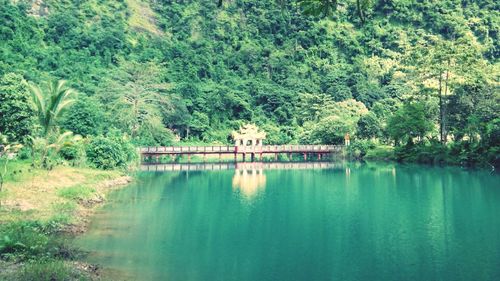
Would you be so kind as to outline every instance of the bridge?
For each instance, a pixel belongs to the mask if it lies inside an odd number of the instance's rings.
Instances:
[[[159,162],[161,156],[172,156],[187,155],[189,162],[191,155],[202,155],[204,160],[207,155],[218,155],[220,160],[223,155],[233,155],[235,163],[238,161],[238,156],[241,156],[244,163],[248,154],[253,163],[258,155],[262,161],[263,155],[274,155],[275,160],[277,160],[279,154],[285,153],[290,156],[293,154],[302,154],[305,160],[307,160],[308,155],[316,155],[319,161],[322,156],[335,153],[340,153],[344,151],[344,145],[258,145],[248,146],[242,145],[244,146],[164,146],[146,147],[140,148],[141,159],[144,162],[149,159],[151,161]]]

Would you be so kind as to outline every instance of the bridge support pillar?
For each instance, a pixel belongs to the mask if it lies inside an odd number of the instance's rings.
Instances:
[[[221,152],[220,154],[219,152],[219,162],[221,162],[222,156]]]
[[[192,162],[191,161],[191,154],[189,154],[187,155],[188,163]]]
[[[259,158],[260,161],[263,161],[263,154],[261,151]]]
[[[251,162],[254,162],[255,160],[255,153],[251,153]]]
[[[245,162],[246,160],[246,153],[243,153],[242,156],[242,162]]]
[[[155,156],[155,161],[156,163],[160,163],[160,156],[158,155]]]
[[[206,155],[204,152],[203,157],[203,162],[206,162]]]
[[[237,155],[238,157],[237,153],[234,153],[234,162],[237,162]]]
[[[277,161],[278,159],[278,153],[275,153],[274,156],[274,160]]]
[[[307,153],[303,153],[304,162],[305,161],[307,161]]]
[[[318,155],[318,160],[321,160],[322,155],[320,154],[322,153],[318,153],[317,157]]]
[[[288,160],[291,161],[292,159],[292,153],[288,153]]]

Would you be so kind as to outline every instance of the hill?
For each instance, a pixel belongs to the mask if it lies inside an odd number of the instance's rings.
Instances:
[[[338,5],[321,17],[321,5],[330,1],[314,0],[320,9],[311,16],[301,1],[250,0],[208,1],[157,0],[153,1],[69,0],[50,0],[18,1],[0,0],[0,75],[12,72],[21,74],[26,80],[40,82],[50,79],[66,79],[84,95],[76,110],[97,112],[104,116],[96,126],[107,128],[113,127],[134,136],[139,144],[165,144],[174,141],[174,134],[186,141],[227,142],[230,131],[247,122],[254,122],[270,133],[268,142],[339,143],[347,130],[361,138],[379,138],[398,143],[408,138],[453,136],[457,140],[479,137],[495,143],[498,139],[498,100],[500,4],[492,0],[450,0],[440,1],[406,0],[338,1]],[[388,128],[389,119],[407,103],[424,103],[423,119],[431,121],[433,125],[417,133]],[[63,127],[79,133],[73,122],[66,122]],[[361,3],[362,19],[356,3]]]

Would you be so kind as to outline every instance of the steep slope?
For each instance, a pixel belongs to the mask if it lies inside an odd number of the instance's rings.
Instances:
[[[431,91],[420,86],[423,82],[412,76],[426,48],[441,44],[464,46],[474,51],[489,69],[498,69],[499,41],[499,4],[492,0],[468,1],[379,0],[371,2],[364,25],[360,22],[352,5],[347,0],[328,20],[304,15],[293,0],[282,6],[273,0],[253,1],[247,0],[225,1],[197,1],[165,0],[146,1],[128,0],[124,1],[96,0],[83,1],[59,0],[0,1],[0,75],[9,72],[20,72],[26,79],[38,82],[51,77],[69,79],[82,93],[102,99],[107,80],[124,62],[151,63],[161,65],[159,76],[173,87],[165,94],[172,98],[170,107],[162,109],[164,124],[182,137],[192,137],[209,141],[217,140],[225,142],[229,132],[243,122],[256,122],[275,136],[274,142],[298,141],[306,118],[301,117],[298,106],[304,101],[299,94],[311,94],[319,99],[327,98],[336,101],[355,99],[371,109],[380,100],[385,104],[404,100],[418,92]]]

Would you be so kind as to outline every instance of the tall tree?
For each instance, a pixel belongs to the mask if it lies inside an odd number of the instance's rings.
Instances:
[[[142,138],[148,138],[148,143],[153,144],[166,144],[171,141],[172,135],[171,131],[167,129],[163,122],[162,110],[166,110],[173,107],[166,91],[170,89],[170,84],[165,82],[162,77],[161,65],[152,63],[142,63],[121,61],[120,66],[111,75],[109,79],[104,80],[99,95],[100,99],[104,102],[105,106],[110,114],[110,119],[114,121],[115,126],[130,134],[133,139],[139,140]]]
[[[441,142],[446,143],[448,136],[448,124],[447,120],[448,116],[448,105],[449,97],[455,89],[469,79],[476,79],[474,77],[485,63],[481,56],[480,48],[472,37],[468,36],[455,40],[445,40],[439,36],[429,36],[419,41],[413,50],[408,54],[410,59],[409,63],[415,76],[413,76],[424,92],[429,91],[437,94],[439,102],[439,124],[440,138]]]
[[[19,142],[25,142],[27,137],[33,133],[34,125],[36,121],[33,102],[31,103],[29,90],[26,81],[19,75],[12,73],[10,73],[3,76],[0,80],[0,133],[4,134],[10,141]]]

